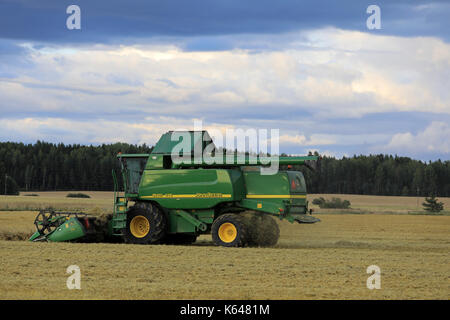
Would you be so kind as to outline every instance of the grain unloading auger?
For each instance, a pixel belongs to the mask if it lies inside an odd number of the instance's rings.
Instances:
[[[95,217],[86,215],[74,216],[67,213],[41,213],[42,217],[35,222],[38,232],[29,240],[65,241],[83,239],[100,229],[104,238],[115,237],[127,243],[144,244],[169,243],[193,243],[199,235],[211,233],[214,244],[227,247],[251,245],[268,246],[277,244],[280,231],[274,217],[291,222],[313,223],[321,220],[310,215],[306,198],[306,186],[303,174],[298,171],[287,170],[268,175],[261,174],[260,168],[266,168],[271,165],[264,158],[244,156],[224,156],[213,161],[203,157],[207,150],[216,150],[211,139],[206,131],[169,132],[162,136],[150,154],[118,154],[122,169],[123,191],[119,193],[116,175],[113,171],[114,189],[114,211],[110,218],[98,223]],[[276,159],[279,165],[303,165],[311,167],[320,159],[316,156],[304,157],[280,157]],[[183,147],[184,162],[174,161],[174,155],[178,155],[179,146],[187,136],[190,142]],[[182,139],[174,139],[175,135]],[[96,230],[95,225],[100,225]]]

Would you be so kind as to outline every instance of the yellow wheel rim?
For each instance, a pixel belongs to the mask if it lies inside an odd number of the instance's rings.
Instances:
[[[130,230],[133,236],[137,238],[142,238],[146,236],[149,233],[150,229],[150,224],[147,218],[143,216],[140,215],[133,218],[130,223]]]
[[[219,228],[218,233],[220,240],[226,243],[228,243],[232,242],[236,239],[237,235],[237,230],[235,226],[231,223],[226,222],[228,223],[223,223]]]

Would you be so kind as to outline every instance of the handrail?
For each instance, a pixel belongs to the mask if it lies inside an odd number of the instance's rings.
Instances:
[[[115,171],[113,168],[112,173],[114,189],[114,215],[116,215],[116,207],[117,197],[118,187],[117,176]]]

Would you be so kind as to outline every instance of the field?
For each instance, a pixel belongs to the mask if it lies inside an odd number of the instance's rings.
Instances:
[[[323,221],[312,225],[280,222],[281,238],[275,248],[225,248],[213,246],[209,236],[201,236],[195,245],[187,246],[162,245],[148,246],[117,244],[33,243],[25,241],[7,241],[13,234],[23,234],[22,239],[33,230],[34,208],[51,205],[58,209],[87,209],[94,213],[108,211],[111,207],[112,193],[89,193],[92,199],[68,199],[64,192],[40,193],[38,197],[0,197],[0,252],[2,257],[0,269],[0,299],[450,299],[450,215],[434,216],[411,214],[419,212],[416,198],[338,195],[352,203],[351,215],[337,210],[319,210],[317,216]],[[81,290],[68,290],[66,286],[66,268],[74,263],[81,268]],[[366,288],[367,268],[372,264],[381,268],[381,289],[370,290]],[[442,198],[446,208],[450,208],[450,199]],[[310,201],[318,195],[310,195]]]

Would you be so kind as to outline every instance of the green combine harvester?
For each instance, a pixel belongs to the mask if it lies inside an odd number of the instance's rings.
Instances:
[[[35,219],[36,230],[29,241],[94,241],[98,242],[116,240],[134,244],[184,244],[193,243],[200,234],[212,234],[212,239],[216,245],[228,247],[239,247],[248,245],[263,246],[272,246],[277,243],[279,236],[279,228],[273,217],[291,222],[306,223],[313,223],[321,220],[310,215],[306,198],[306,186],[303,174],[298,171],[279,171],[271,175],[262,175],[260,169],[268,167],[268,163],[259,157],[223,155],[222,164],[217,161],[213,163],[203,158],[203,151],[212,150],[213,156],[216,149],[207,131],[194,131],[184,132],[190,139],[190,151],[183,150],[183,155],[190,159],[181,163],[173,161],[174,151],[180,140],[173,141],[173,134],[177,131],[169,131],[162,136],[150,154],[117,154],[121,164],[123,183],[123,191],[119,192],[116,175],[113,170],[114,188],[114,213],[103,219],[83,213],[58,212],[42,210]],[[313,168],[319,160],[317,156],[278,157],[278,165],[304,165]],[[202,150],[199,157],[197,150]]]

